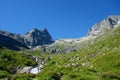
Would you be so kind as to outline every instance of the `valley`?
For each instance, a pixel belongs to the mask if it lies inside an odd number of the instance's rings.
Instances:
[[[53,40],[51,36],[48,32],[47,29],[40,30],[36,29],[34,29],[24,35],[20,35],[11,33],[4,31],[0,31],[0,79],[11,80],[120,80],[120,16],[109,16],[97,24],[96,24],[91,28],[90,29],[85,37],[80,38],[76,39],[65,39]]]

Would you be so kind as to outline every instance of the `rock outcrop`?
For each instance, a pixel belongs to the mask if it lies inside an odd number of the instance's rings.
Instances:
[[[35,47],[41,45],[47,44],[51,44],[53,42],[52,39],[51,35],[48,33],[47,29],[37,30],[39,29],[34,28],[34,29],[24,35],[25,43],[27,46],[31,47]]]
[[[87,35],[90,36],[97,36],[103,34],[109,30],[114,28],[118,25],[120,24],[120,16],[116,16],[118,15],[114,16],[108,16],[107,18],[100,22],[96,24],[91,28],[89,30]]]

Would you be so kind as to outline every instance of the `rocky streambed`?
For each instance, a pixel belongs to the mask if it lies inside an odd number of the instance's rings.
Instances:
[[[42,69],[44,64],[44,61],[40,61],[36,56],[33,56],[33,58],[38,64],[36,67],[28,66],[22,68],[17,70],[17,73],[20,74],[25,73],[38,74],[40,72],[41,72]]]

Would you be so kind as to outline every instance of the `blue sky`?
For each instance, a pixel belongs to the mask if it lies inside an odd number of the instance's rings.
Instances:
[[[24,34],[30,30],[34,28],[42,29],[43,28],[47,28],[47,29],[54,39],[65,38],[78,38],[86,35],[89,28],[93,26],[92,25],[102,20],[108,16],[111,15],[120,15],[120,0],[0,0],[0,28],[1,30],[5,30],[11,32],[20,34]]]

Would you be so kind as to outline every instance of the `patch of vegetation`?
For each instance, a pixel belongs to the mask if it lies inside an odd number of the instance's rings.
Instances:
[[[62,53],[58,54],[57,53],[55,54],[45,53],[41,51],[37,50],[33,51],[20,51],[18,52],[5,49],[1,49],[0,54],[0,74],[0,78],[6,78],[6,77],[10,78],[14,80],[32,80],[30,79],[37,80],[120,80],[120,27],[117,27],[117,28],[110,31],[106,34],[102,35],[94,40],[94,44],[91,44],[88,46],[79,50],[80,51],[73,52],[66,54]],[[29,57],[32,56],[36,56],[39,58],[40,58],[44,59],[45,63],[43,68],[41,72],[40,73],[36,75],[30,74],[24,74],[20,75],[18,74],[14,74],[13,71],[12,71],[15,66],[17,67],[18,66],[22,67],[27,66],[34,66],[37,64]]]
[[[6,49],[1,49],[0,52],[0,78],[10,78],[12,76],[16,73],[17,69],[27,66],[36,66],[37,64],[32,58],[22,53],[19,53],[19,52]]]
[[[49,80],[60,80],[58,79],[65,80],[120,80],[120,45],[120,27],[118,27],[115,29],[110,31],[106,34],[102,35],[99,37],[95,39],[95,43],[86,47],[85,48],[80,50],[81,51],[74,52],[67,54],[55,54],[51,55],[51,59],[46,61],[46,64],[43,69],[42,72],[37,75],[36,79],[39,80],[39,79],[44,80],[48,79]],[[62,76],[61,74],[62,72]]]

